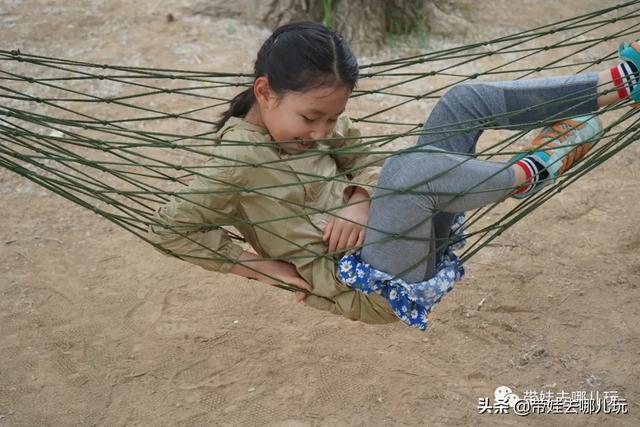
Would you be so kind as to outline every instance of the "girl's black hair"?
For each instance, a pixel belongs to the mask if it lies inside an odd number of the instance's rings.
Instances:
[[[336,32],[317,22],[308,21],[286,24],[276,29],[260,48],[254,67],[254,80],[262,76],[266,76],[272,89],[279,95],[287,91],[302,91],[327,85],[344,84],[353,90],[357,82],[359,71],[357,60],[344,39]],[[216,131],[220,130],[230,117],[244,117],[255,102],[253,85],[231,100],[229,109],[220,116],[220,120],[216,124]]]

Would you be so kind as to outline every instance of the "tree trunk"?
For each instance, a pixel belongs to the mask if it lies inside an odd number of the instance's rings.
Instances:
[[[192,9],[194,13],[218,17],[232,17],[246,19],[255,24],[266,24],[269,28],[274,29],[284,24],[302,20],[323,21],[343,35],[356,54],[371,54],[377,51],[384,43],[388,35],[408,34],[414,31],[426,31],[427,26],[431,32],[443,35],[465,33],[471,28],[469,22],[453,14],[445,13],[441,8],[452,9],[455,2],[451,0],[327,0],[329,10],[325,10],[325,2],[321,0],[240,0],[234,2],[227,0],[203,0]]]
[[[323,20],[323,0],[272,0],[268,1],[252,0],[254,6],[251,10],[255,10],[256,19],[265,23],[272,29],[288,23],[297,21],[308,20],[319,22]]]
[[[373,53],[382,46],[385,40],[386,29],[385,0],[335,0],[332,3],[331,14],[332,27],[336,29],[347,41],[352,49],[357,55]]]

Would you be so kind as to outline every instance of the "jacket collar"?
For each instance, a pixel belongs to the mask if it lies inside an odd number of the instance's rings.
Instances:
[[[227,121],[223,127],[219,132],[218,137],[218,143],[221,143],[225,133],[234,128],[238,128],[244,130],[252,132],[256,132],[263,135],[267,135],[269,139],[260,145],[270,147],[275,150],[279,157],[287,157],[291,155],[284,151],[278,143],[273,140],[269,132],[266,128],[249,122],[240,117],[231,116]]]
[[[225,133],[235,128],[257,133],[268,136],[268,139],[260,145],[269,147],[276,151],[279,156],[285,154],[279,145],[272,138],[269,132],[266,128],[249,122],[240,117],[231,116],[218,133],[218,143],[222,143]]]
[[[233,116],[228,119],[222,130],[223,133],[227,128],[235,127],[239,127],[243,129],[260,133],[265,135],[269,135],[269,131],[265,128],[261,126],[248,122],[242,118]]]

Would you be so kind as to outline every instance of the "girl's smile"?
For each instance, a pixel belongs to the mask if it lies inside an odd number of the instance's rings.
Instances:
[[[301,138],[294,138],[293,142],[279,142],[279,146],[281,150],[289,154],[298,154],[305,151],[316,147],[318,142],[311,140],[305,140]]]
[[[312,147],[310,146],[314,145],[310,142],[305,142],[301,141],[297,144],[301,147],[307,149]]]
[[[351,90],[349,86],[342,84],[335,84],[321,86],[301,92],[293,91],[288,91],[280,95],[275,93],[270,86],[267,78],[263,76],[255,80],[254,87],[257,101],[248,112],[245,117],[246,121],[259,125],[267,129],[274,140],[280,144],[281,149],[288,153],[292,154],[312,148],[317,144],[315,140],[322,139],[330,137],[334,130],[339,116],[344,112]]]

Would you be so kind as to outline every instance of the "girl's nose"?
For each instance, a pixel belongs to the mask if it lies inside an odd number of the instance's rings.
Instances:
[[[321,139],[328,138],[332,132],[332,128],[334,128],[330,125],[322,125],[324,126],[319,126],[313,129],[310,134],[310,138],[313,139]]]

